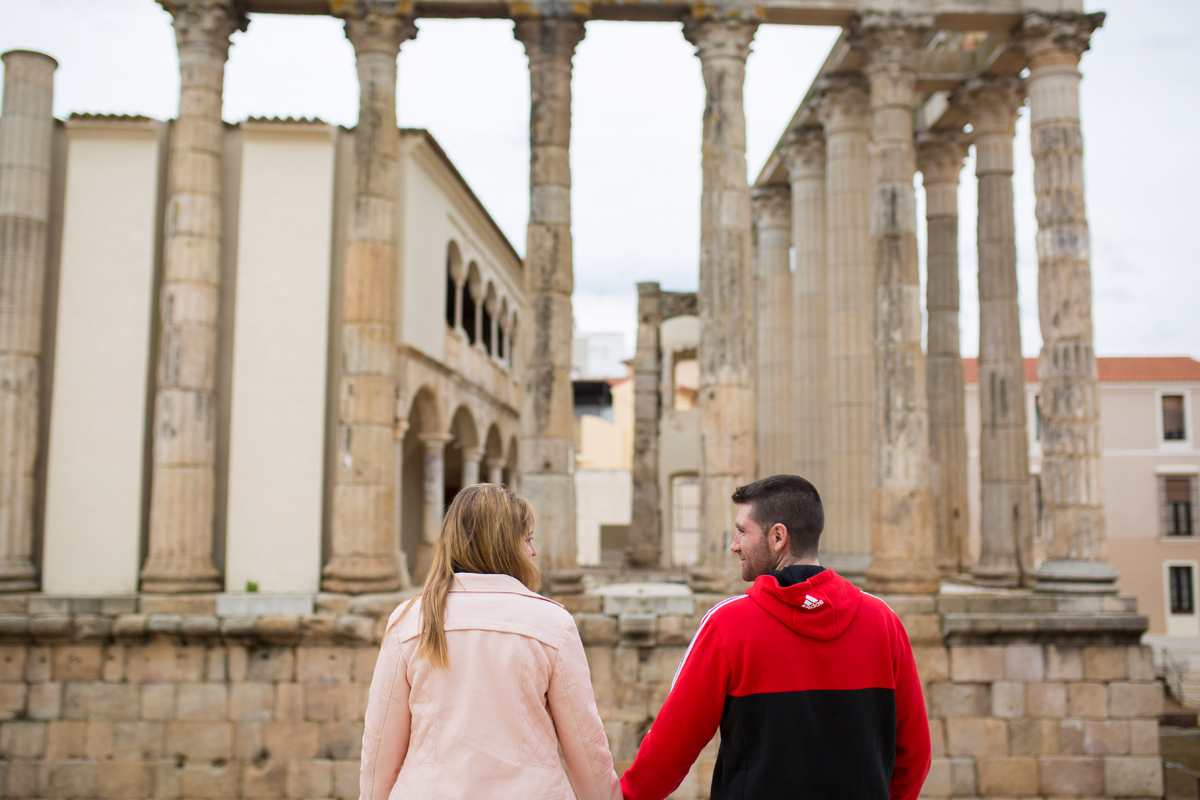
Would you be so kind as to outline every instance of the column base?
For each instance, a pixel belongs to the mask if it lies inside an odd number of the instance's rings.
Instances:
[[[223,587],[220,573],[205,559],[149,559],[140,574],[140,590],[144,593],[208,593],[221,591]]]
[[[1003,588],[1015,588],[1021,584],[1020,573],[1014,565],[980,565],[974,566],[970,571],[973,583],[980,586]]]
[[[330,592],[356,594],[389,592],[398,590],[402,584],[394,557],[388,556],[336,556],[323,568],[322,590]]]
[[[31,561],[27,560],[0,562],[0,593],[9,593],[34,591],[38,589],[37,573]]]
[[[1047,559],[1034,573],[1034,591],[1073,594],[1116,594],[1118,590],[1116,583],[1119,574],[1109,563],[1102,561],[1087,561],[1071,559]]]
[[[933,564],[927,564],[928,569],[916,568],[912,561],[906,561],[889,563],[878,558],[874,558],[866,574],[866,583],[869,591],[875,594],[936,594],[940,587],[940,580]]]

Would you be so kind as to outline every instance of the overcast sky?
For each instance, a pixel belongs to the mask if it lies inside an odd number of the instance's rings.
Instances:
[[[1110,13],[1082,64],[1088,215],[1091,226],[1097,351],[1101,355],[1200,355],[1200,250],[1194,242],[1200,182],[1200,82],[1196,75],[1200,5],[1193,0],[1111,0],[1088,7]],[[698,60],[675,23],[591,22],[575,56],[572,148],[576,323],[579,331],[623,331],[632,353],[637,281],[657,280],[667,289],[694,290],[697,284],[701,119],[704,95]],[[434,135],[515,246],[523,254],[528,207],[528,77],[526,59],[508,21],[420,20],[418,38],[404,45],[399,61],[398,118],[402,126],[426,128]],[[170,119],[178,109],[178,66],[169,15],[150,0],[40,0],[36,3],[0,2],[0,51],[17,48],[45,51],[59,60],[54,107],[59,118],[74,112],[128,113]],[[224,119],[235,122],[250,116],[307,116],[353,126],[358,112],[353,52],[336,19],[257,15],[246,32],[234,35],[225,81]],[[756,176],[837,35],[838,29],[761,26],[747,65],[746,100],[749,179]],[[1038,332],[1034,202],[1027,116],[1018,125],[1015,180],[1023,348],[1034,356],[1042,342]],[[978,352],[973,164],[965,167],[960,196],[963,352]]]

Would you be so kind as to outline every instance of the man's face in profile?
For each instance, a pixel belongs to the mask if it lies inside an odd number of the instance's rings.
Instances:
[[[739,505],[736,521],[736,530],[730,550],[738,555],[741,560],[741,576],[743,581],[750,582],[774,568],[774,558],[767,541],[766,533],[751,516],[752,506],[748,504]]]

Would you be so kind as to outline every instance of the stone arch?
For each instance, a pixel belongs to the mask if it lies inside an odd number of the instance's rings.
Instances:
[[[460,307],[459,303],[460,297],[459,287],[463,284],[465,277],[461,253],[456,242],[452,240],[447,244],[446,265],[447,280],[446,289],[446,318],[447,326],[453,329],[460,327],[461,321],[459,317]]]
[[[461,295],[461,323],[470,344],[475,345],[479,340],[480,309],[479,305],[483,299],[484,286],[479,266],[476,262],[471,261],[467,269],[466,278],[462,286]]]
[[[436,391],[426,384],[421,386],[413,395],[408,407],[407,417],[410,431],[414,430],[418,433],[434,433],[443,429]]]
[[[495,338],[494,323],[498,311],[497,294],[494,283],[488,280],[483,302],[481,338],[484,349],[491,355],[495,355]]]
[[[494,422],[489,426],[485,441],[483,466],[484,470],[483,479],[490,483],[504,483],[503,471],[504,465],[504,450],[503,439],[497,424]]]
[[[452,415],[449,432],[451,439],[446,445],[444,453],[444,473],[443,482],[446,507],[450,504],[456,494],[465,486],[478,481],[481,457],[479,434],[474,415],[466,405],[460,405]]]

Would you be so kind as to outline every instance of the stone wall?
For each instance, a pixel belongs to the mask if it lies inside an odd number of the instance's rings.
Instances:
[[[211,597],[64,599],[34,595],[0,599],[0,789],[7,798],[356,798],[363,711],[384,618],[401,597],[317,596],[315,615],[216,616]],[[1063,598],[1013,594],[887,598],[902,616],[912,638],[930,712],[934,763],[923,795],[930,797],[1160,797],[1162,782],[1156,726],[1163,699],[1147,649],[1136,644],[1139,620],[1127,598]],[[626,768],[669,691],[674,671],[702,616],[720,596],[672,597],[641,601],[589,594],[570,598],[587,652],[597,699],[619,770]],[[713,740],[674,797],[689,800],[706,797],[718,746]]]

